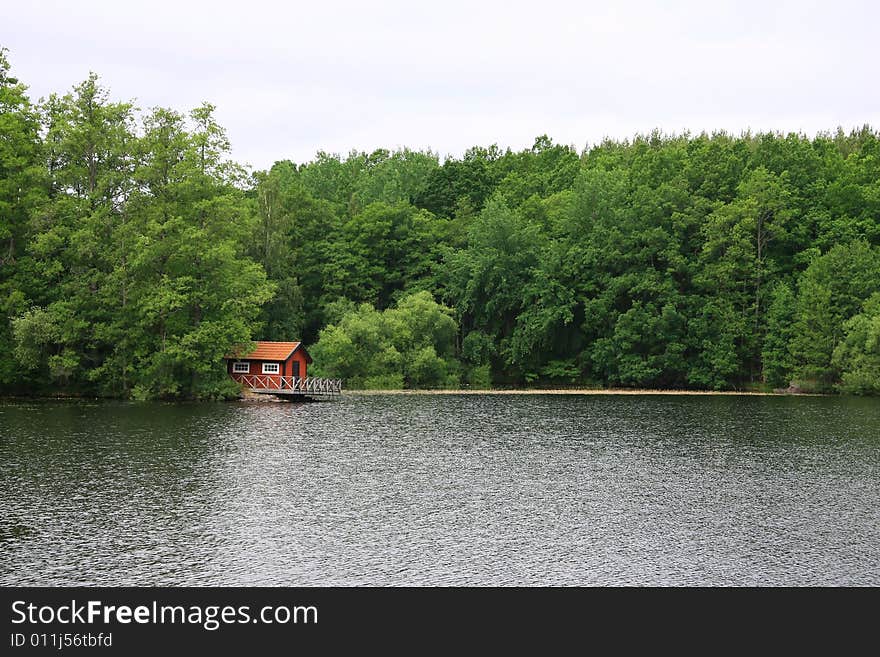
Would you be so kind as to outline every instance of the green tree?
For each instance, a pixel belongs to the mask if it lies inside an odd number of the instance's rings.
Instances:
[[[91,387],[91,372],[101,365],[114,344],[123,338],[118,321],[125,296],[125,276],[116,272],[124,270],[127,252],[131,245],[125,243],[126,204],[132,188],[131,172],[133,167],[133,107],[127,103],[110,103],[108,91],[99,85],[97,77],[93,74],[70,93],[60,97],[53,95],[42,108],[46,132],[45,151],[50,186],[47,200],[31,211],[31,225],[35,233],[29,247],[33,277],[30,291],[31,303],[45,311],[48,322],[56,328],[49,361],[60,366],[49,368],[48,377],[58,383],[76,388]],[[124,368],[110,385],[126,388],[126,372]]]
[[[450,309],[436,303],[426,291],[402,297],[394,308],[380,312],[368,304],[363,304],[345,314],[338,323],[329,325],[321,332],[319,340],[312,350],[315,360],[316,375],[345,379],[349,388],[432,388],[455,387],[459,380],[459,369],[454,350],[457,327]]]
[[[496,340],[497,352],[505,366],[518,367],[517,353],[512,350],[511,342],[518,317],[523,310],[523,289],[529,284],[542,244],[540,229],[521,215],[513,211],[501,199],[491,199],[470,228],[468,249],[452,254],[446,263],[450,282],[450,295],[469,328],[477,328]]]
[[[880,394],[880,293],[876,293],[865,302],[863,312],[847,320],[844,325],[844,337],[833,352],[832,363],[841,373],[841,382],[838,389],[848,393],[861,394]]]
[[[395,296],[406,288],[422,284],[432,287],[432,280],[443,253],[442,246],[446,238],[448,223],[406,203],[391,206],[381,202],[375,202],[353,217],[342,227],[339,241],[333,244],[334,278],[324,284],[337,296],[376,304],[379,309],[389,308]]]
[[[39,133],[40,117],[37,108],[32,105],[26,94],[26,86],[12,75],[6,49],[0,47],[0,315],[0,388],[24,382],[13,354],[15,345],[11,325],[5,318],[18,316],[26,311],[31,290],[30,264],[27,257],[27,246],[32,236],[29,224],[30,214],[45,201],[47,190],[47,177],[42,161],[42,141]]]
[[[763,343],[761,356],[763,369],[763,376],[766,383],[776,387],[788,385],[794,365],[789,348],[794,332],[794,323],[796,308],[796,297],[790,286],[780,282],[770,291],[770,301],[767,312],[767,332]]]
[[[814,259],[799,279],[796,315],[790,349],[794,364],[794,375],[798,378],[810,382],[822,389],[829,389],[839,379],[840,371],[832,362],[833,350],[843,338],[845,322],[859,312],[865,300],[880,289],[880,250],[861,241],[835,246],[823,255]]]
[[[463,207],[467,207],[476,212],[480,211],[487,199],[491,196],[504,174],[505,160],[511,155],[503,153],[494,145],[488,148],[474,147],[468,150],[461,159],[449,158],[439,167],[429,172],[414,200],[414,204],[429,211],[434,215],[450,218],[458,214]]]
[[[257,329],[261,306],[273,297],[274,289],[261,266],[245,256],[247,238],[253,233],[253,218],[242,191],[234,184],[241,179],[240,170],[224,160],[229,150],[222,128],[215,123],[210,106],[205,105],[192,112],[194,129],[188,132],[182,115],[158,108],[145,120],[142,163],[135,175],[148,183],[132,202],[132,214],[139,227],[139,247],[133,259],[131,301],[140,326],[132,375],[136,382],[134,394],[141,397],[211,397],[231,394],[232,387],[218,364],[234,345],[249,343]]]
[[[769,295],[768,288],[782,268],[790,235],[789,227],[794,221],[786,177],[779,177],[760,167],[750,173],[739,186],[736,199],[730,203],[720,207],[709,216],[703,230],[705,238],[702,251],[701,274],[697,280],[714,294],[723,293],[741,313],[735,320],[738,340],[742,345],[742,357],[749,360],[750,377],[754,380],[760,372],[760,357],[766,326],[765,314]]]

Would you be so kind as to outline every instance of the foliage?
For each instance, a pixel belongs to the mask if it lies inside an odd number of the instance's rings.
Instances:
[[[844,327],[844,338],[836,347],[833,354],[833,363],[842,373],[839,388],[845,392],[859,394],[880,394],[880,293],[876,293],[865,303],[863,312],[846,321]]]
[[[347,313],[335,324],[328,325],[322,332],[312,351],[316,364],[312,371],[319,375],[345,379],[350,388],[381,389],[410,387],[433,388],[457,387],[459,380],[459,367],[455,355],[454,344],[457,328],[450,309],[434,302],[429,293],[423,291],[401,298],[395,307],[381,312],[365,303]]]
[[[843,340],[846,330],[846,321],[858,313],[864,302],[874,293],[880,291],[880,249],[862,241],[835,246],[822,256],[815,257],[799,279],[799,289],[793,333],[790,343],[794,376],[814,382],[819,389],[830,390],[839,377],[840,369],[832,361],[833,350]]]
[[[236,183],[242,172],[227,160],[228,144],[209,104],[196,108],[187,119],[171,110],[156,109],[145,116],[138,130],[132,105],[112,102],[94,74],[66,96],[53,95],[42,107],[46,192],[30,209],[10,295],[19,299],[8,309],[14,342],[14,367],[39,384],[117,396],[162,397],[218,397],[232,392],[219,363],[230,346],[251,340],[261,306],[271,298],[274,290],[262,268],[244,255],[244,245],[252,233],[250,207]]]
[[[601,385],[723,389],[785,386],[794,380],[819,390],[876,394],[876,294],[880,292],[880,134],[869,127],[808,137],[801,134],[640,135],[625,141],[607,140],[580,153],[543,135],[521,152],[478,146],[442,161],[434,152],[404,149],[317,155],[311,162],[278,161],[270,170],[249,174],[229,159],[229,141],[208,103],[185,115],[162,107],[143,112],[127,102],[115,102],[94,73],[68,93],[34,104],[0,51],[0,392],[41,392],[52,390],[130,397],[222,397],[236,393],[222,369],[222,357],[232,346],[256,339],[301,340],[314,347],[315,372],[345,378],[349,387],[427,387],[511,385]]]

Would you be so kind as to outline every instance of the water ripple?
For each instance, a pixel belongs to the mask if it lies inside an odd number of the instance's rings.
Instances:
[[[0,585],[879,585],[880,576],[880,405],[877,400],[731,397],[449,396],[348,395],[338,402],[323,404],[140,404],[71,402],[3,403],[0,412]]]

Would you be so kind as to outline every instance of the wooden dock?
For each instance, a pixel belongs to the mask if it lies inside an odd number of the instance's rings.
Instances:
[[[237,376],[238,381],[248,390],[253,393],[278,395],[290,398],[294,397],[320,399],[331,399],[340,395],[342,388],[342,380],[313,377],[300,378],[292,376],[260,375],[249,375]]]

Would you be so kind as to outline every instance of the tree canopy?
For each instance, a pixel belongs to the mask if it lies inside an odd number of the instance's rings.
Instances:
[[[41,393],[51,390],[125,397],[211,398],[235,394],[220,361],[233,346],[258,339],[302,340],[312,348],[316,372],[345,379],[350,387],[438,387],[508,385],[616,386],[727,389],[788,387],[870,394],[880,392],[877,296],[880,292],[880,134],[871,128],[818,134],[653,134],[597,144],[580,152],[542,135],[526,150],[475,146],[458,158],[407,149],[320,154],[307,163],[280,160],[268,171],[249,172],[231,160],[229,140],[207,103],[186,113],[116,101],[94,73],[65,93],[33,102],[2,49],[0,63],[0,391]]]

